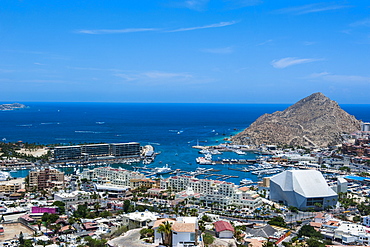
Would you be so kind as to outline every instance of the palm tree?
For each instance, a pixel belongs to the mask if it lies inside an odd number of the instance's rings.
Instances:
[[[36,223],[38,226],[39,231],[41,231],[42,220],[37,220]]]
[[[166,221],[159,225],[157,232],[161,234],[162,238],[162,241],[165,246],[171,246],[172,244],[172,224],[168,221]]]

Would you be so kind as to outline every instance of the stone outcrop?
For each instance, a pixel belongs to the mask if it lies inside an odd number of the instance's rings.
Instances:
[[[340,144],[342,140],[342,134],[347,133],[351,133],[360,130],[360,121],[340,108],[338,104],[321,93],[314,93],[282,111],[278,111],[271,114],[265,114],[260,117],[246,129],[232,138],[233,143],[237,144],[262,145],[260,144],[291,145],[325,147],[333,145]]]
[[[12,110],[22,108],[26,108],[26,106],[22,104],[18,103],[14,103],[12,104],[2,104],[0,105],[0,109],[1,111]]]

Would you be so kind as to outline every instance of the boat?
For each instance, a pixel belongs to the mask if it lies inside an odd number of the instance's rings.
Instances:
[[[250,179],[245,178],[240,181],[240,185],[244,185],[251,184],[254,182]]]
[[[235,153],[239,155],[244,155],[247,153],[241,150],[234,150]]]
[[[168,168],[168,164],[166,164],[166,165],[162,167],[158,167],[154,168],[154,171],[153,172],[157,174],[164,174],[172,172],[172,170],[169,166]]]
[[[11,178],[11,177],[9,172],[0,171],[0,181],[5,181],[9,179],[7,178]]]
[[[214,155],[218,155],[223,153],[218,150],[214,149],[215,150],[211,150],[211,154]]]
[[[204,157],[200,157],[196,158],[196,162],[199,164],[204,165],[212,165],[212,155],[210,154],[205,154],[205,156]]]

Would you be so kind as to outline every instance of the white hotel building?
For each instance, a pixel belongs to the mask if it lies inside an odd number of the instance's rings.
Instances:
[[[147,181],[150,181],[144,175],[138,172],[126,170],[121,168],[101,167],[91,170],[83,170],[82,175],[81,173],[81,178],[85,178],[94,182],[98,184],[105,184],[109,183],[111,185],[115,185],[123,187],[130,187],[133,189],[140,186]],[[138,181],[142,181],[142,183],[138,183]]]
[[[165,179],[161,180],[161,189],[170,189],[176,192],[180,192],[191,188],[193,192],[201,195],[200,200],[208,204],[215,203],[225,206],[233,204],[244,208],[253,209],[260,207],[262,204],[262,200],[256,192],[252,191],[245,187],[244,188],[240,188],[233,183],[223,181],[204,179],[200,179],[189,176],[175,176]]]

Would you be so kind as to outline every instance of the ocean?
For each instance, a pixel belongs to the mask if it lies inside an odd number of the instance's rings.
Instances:
[[[195,170],[198,166],[195,161],[196,157],[201,156],[196,149],[191,148],[196,144],[203,145],[214,145],[225,142],[223,139],[235,134],[247,127],[261,115],[265,113],[270,113],[283,110],[289,106],[285,104],[192,104],[126,103],[24,103],[29,108],[10,111],[0,111],[0,141],[11,142],[21,141],[31,143],[69,145],[74,144],[91,143],[138,142],[142,145],[150,144],[155,148],[155,152],[160,152],[155,161],[147,167],[158,167],[167,164],[173,169],[178,169],[190,171]],[[340,105],[344,110],[364,121],[370,121],[370,105]],[[239,176],[239,178],[233,178],[226,180],[237,183],[241,178],[249,178],[255,181],[259,179],[252,174],[228,169],[227,165],[203,166],[202,167],[220,169],[220,173]],[[255,159],[255,153],[248,153],[242,156],[229,152],[221,155],[214,155],[214,159],[232,158]],[[26,176],[28,171],[23,171],[11,175],[16,176]],[[116,164],[127,169],[133,169],[129,165]],[[217,177],[210,177],[210,179],[217,179]]]

